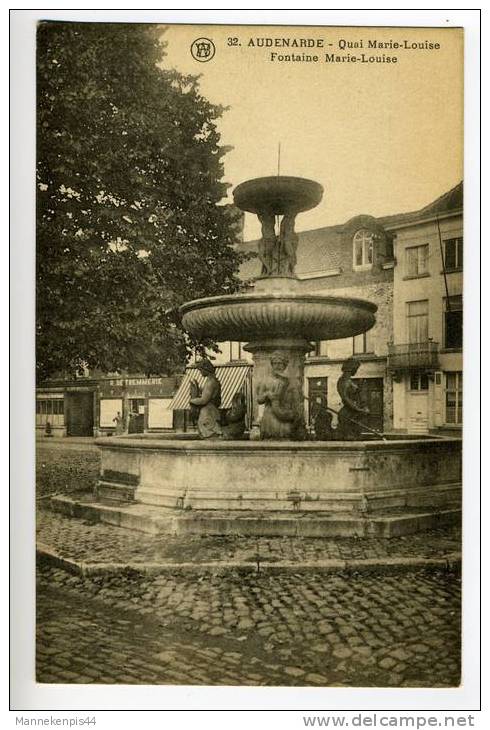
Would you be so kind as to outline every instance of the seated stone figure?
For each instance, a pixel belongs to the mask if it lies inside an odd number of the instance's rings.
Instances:
[[[291,382],[284,373],[289,362],[287,356],[278,350],[271,355],[271,366],[272,372],[270,378],[259,384],[257,391],[257,399],[259,404],[266,404],[260,425],[260,436],[261,440],[272,439],[283,439],[300,440],[304,438],[304,426],[302,413],[303,409],[303,401],[300,387]]]
[[[199,411],[197,422],[197,427],[199,434],[203,439],[210,438],[219,438],[222,434],[222,430],[220,422],[221,386],[215,375],[215,369],[212,363],[207,359],[202,359],[196,366],[205,378],[201,391],[196,381],[191,382],[191,391],[190,406],[198,407]],[[197,392],[199,395],[192,395]]]

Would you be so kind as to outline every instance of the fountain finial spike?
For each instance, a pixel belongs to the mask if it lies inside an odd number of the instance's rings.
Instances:
[[[281,176],[280,175],[280,165],[281,147],[281,143],[279,140],[278,145],[278,154],[277,173],[277,177]]]

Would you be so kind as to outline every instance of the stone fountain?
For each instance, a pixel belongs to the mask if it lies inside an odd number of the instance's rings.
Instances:
[[[181,306],[182,326],[196,338],[245,342],[254,359],[254,424],[250,439],[191,438],[186,434],[111,437],[97,440],[101,453],[101,471],[92,511],[99,519],[151,532],[194,532],[210,534],[393,536],[444,524],[459,519],[461,444],[459,439],[397,437],[384,441],[309,441],[304,439],[303,371],[305,354],[312,350],[314,341],[352,337],[368,330],[375,322],[376,305],[364,300],[302,293],[295,271],[297,240],[294,223],[298,214],[319,204],[324,190],[317,182],[300,178],[279,176],[254,179],[239,185],[234,192],[235,205],[258,216],[263,232],[257,251],[263,267],[252,292],[194,300]],[[215,437],[219,429],[208,429]],[[265,406],[260,418],[259,405]]]
[[[181,307],[183,327],[198,339],[209,336],[218,341],[236,341],[247,342],[244,347],[254,355],[254,426],[258,427],[257,408],[262,399],[260,391],[265,388],[270,376],[272,353],[281,353],[287,368],[291,391],[297,390],[296,402],[297,422],[303,421],[304,406],[302,398],[305,354],[313,349],[313,341],[346,338],[363,333],[375,324],[376,305],[360,299],[299,293],[300,283],[295,273],[296,253],[298,238],[295,232],[295,220],[298,214],[316,206],[322,198],[323,188],[316,182],[302,178],[281,176],[254,179],[241,184],[234,190],[234,200],[238,208],[258,215],[262,229],[262,236],[258,248],[258,255],[262,264],[262,275],[255,281],[254,292],[214,297],[192,301]],[[288,436],[287,429],[268,429],[268,438],[283,438]]]

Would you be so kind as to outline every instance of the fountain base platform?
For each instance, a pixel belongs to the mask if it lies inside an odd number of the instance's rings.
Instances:
[[[149,532],[210,534],[336,536],[396,536],[454,523],[459,520],[461,507],[461,439],[393,437],[386,441],[334,442],[208,441],[185,438],[154,438],[146,436],[106,438],[97,441],[101,451],[101,470],[94,500],[85,506],[94,518]],[[59,497],[56,508],[70,512],[69,499]]]
[[[392,538],[460,524],[462,511],[456,506],[445,508],[440,507],[399,509],[377,514],[290,512],[229,511],[177,510],[138,503],[124,504],[104,503],[94,500],[93,494],[84,497],[56,496],[51,498],[51,506],[53,510],[70,517],[97,522],[154,535],[194,535],[244,537],[274,537],[337,538],[346,537],[369,538]]]

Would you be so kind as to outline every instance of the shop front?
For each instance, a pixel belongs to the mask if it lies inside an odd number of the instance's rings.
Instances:
[[[116,433],[139,433],[169,431],[174,428],[174,421],[173,412],[169,407],[180,380],[180,376],[166,377],[119,376],[102,378],[98,385],[98,401],[96,430],[98,435],[112,435]]]

